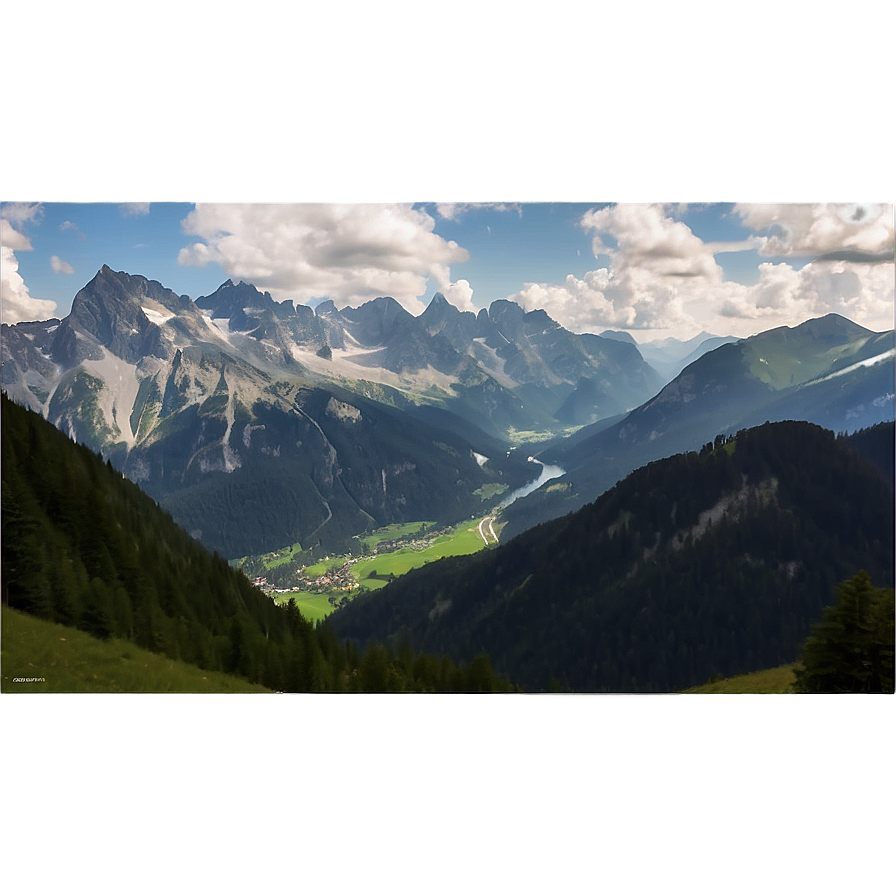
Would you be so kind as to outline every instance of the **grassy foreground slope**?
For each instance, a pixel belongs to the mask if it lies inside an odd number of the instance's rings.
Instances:
[[[447,692],[511,690],[510,684],[495,677],[485,654],[460,668],[447,656],[423,656],[406,649],[395,653],[374,643],[364,653],[343,642],[326,626],[313,627],[292,602],[280,608],[221,557],[209,554],[147,496],[94,453],[72,441],[45,420],[0,396],[2,450],[0,584],[3,605],[49,622],[77,629],[108,643],[125,643],[114,660],[119,666],[125,650],[144,649],[173,661],[184,661],[204,670],[206,683],[183,685],[184,689],[234,690],[232,685],[214,685],[211,673],[235,675],[278,692]],[[11,664],[10,677],[47,678],[32,655],[16,644],[16,623],[2,631],[4,661],[26,664],[21,673]],[[126,684],[116,680],[108,689],[148,690],[147,672]],[[178,690],[177,684],[158,684],[158,690]]]
[[[794,665],[790,664],[711,682],[689,689],[683,693],[730,694],[776,694],[793,693],[792,687],[794,680]]]
[[[71,627],[49,622],[5,606],[2,610],[2,652],[0,656],[0,689],[5,693],[254,693],[270,692],[266,688],[238,677],[204,669],[142,649],[130,642],[120,639],[101,640]],[[30,678],[39,680],[17,681]]]

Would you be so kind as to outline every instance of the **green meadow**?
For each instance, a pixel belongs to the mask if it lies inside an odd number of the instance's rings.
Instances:
[[[474,553],[486,546],[478,533],[479,518],[469,521],[465,521],[455,526],[450,532],[440,536],[427,548],[420,550],[409,548],[402,548],[393,552],[365,558],[353,565],[352,573],[361,586],[372,589],[383,588],[393,576],[398,577],[411,570],[443,558]]]
[[[291,599],[295,599],[297,607],[303,616],[309,621],[313,623],[321,620],[334,611],[334,607],[329,603],[329,594],[319,594],[308,592],[300,591],[278,595],[275,599],[275,604],[284,605]],[[346,592],[337,592],[341,595]]]
[[[270,693],[266,688],[228,674],[209,671],[144,650],[127,641],[119,639],[101,640],[79,630],[47,621],[8,607],[2,606],[2,649],[0,653],[0,671],[3,693]],[[40,680],[15,681],[19,678]]]
[[[373,590],[382,588],[394,577],[399,577],[411,570],[443,558],[474,553],[486,546],[478,532],[479,518],[458,524],[436,538],[432,544],[423,549],[415,549],[409,546],[387,553],[365,557],[352,564],[351,570],[353,577],[362,588]],[[294,597],[298,608],[304,617],[313,623],[322,619],[335,610],[328,600],[331,593],[338,598],[351,597],[353,593],[340,590],[321,594],[299,591],[280,594],[275,599],[276,604],[284,604]],[[431,522],[416,522],[385,527],[360,540],[371,549],[383,541],[417,533],[422,525],[433,526]],[[327,558],[304,568],[304,575],[319,576],[336,567],[341,567],[353,558],[347,554]]]
[[[402,524],[395,524],[379,529],[368,535],[359,538],[360,543],[367,546],[371,550],[383,541],[395,539],[418,533],[423,525],[428,529],[436,524],[432,521],[421,521]]]
[[[707,683],[688,690],[683,693],[715,693],[738,694],[775,694],[792,693],[792,686],[794,679],[794,665],[786,665],[779,667],[755,672]]]

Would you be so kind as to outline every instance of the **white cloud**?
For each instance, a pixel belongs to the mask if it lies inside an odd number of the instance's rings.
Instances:
[[[55,255],[52,255],[50,261],[53,272],[59,274],[74,274],[75,272],[73,266]]]
[[[31,297],[28,289],[18,271],[18,262],[12,248],[3,244],[0,248],[0,306],[2,306],[2,323],[13,324],[23,321],[43,320],[53,316],[57,307],[55,302]]]
[[[580,224],[595,234],[591,245],[596,256],[609,256],[610,264],[585,274],[581,279],[570,274],[562,285],[529,284],[512,298],[528,309],[542,307],[561,324],[578,332],[617,328],[645,331],[641,338],[675,335],[685,339],[704,329],[718,334],[744,336],[777,326],[791,325],[835,311],[873,330],[892,329],[894,309],[894,264],[868,264],[845,257],[818,258],[798,270],[786,263],[761,263],[757,283],[748,285],[725,279],[723,270],[715,261],[714,253],[756,249],[765,252],[775,233],[735,242],[704,242],[666,209],[657,205],[620,205],[586,213]],[[823,215],[810,206],[755,207],[748,215],[753,223],[774,218],[774,208],[789,210],[789,216],[776,218],[788,231],[794,252],[830,253],[839,248],[861,253],[881,253],[887,246],[886,214],[878,210],[856,212],[856,207],[826,207]],[[862,218],[868,231],[860,234],[855,218]]]
[[[0,244],[14,251],[29,251],[33,248],[28,237],[16,230],[11,223],[5,217],[0,220]]]
[[[456,303],[469,304],[469,284],[451,283],[450,264],[467,260],[468,251],[434,233],[433,217],[408,205],[360,204],[350,205],[198,204],[182,223],[184,231],[203,240],[181,249],[177,259],[181,265],[201,266],[216,262],[234,279],[245,279],[281,300],[288,298],[300,302],[328,296],[340,307],[388,294],[416,314],[424,309],[419,297],[427,291],[427,277]]]
[[[436,211],[443,219],[455,221],[459,220],[468,210],[488,208],[493,211],[503,212],[508,211],[516,211],[518,215],[522,216],[522,206],[518,203],[460,202],[462,203],[436,203]]]
[[[798,271],[785,263],[764,263],[759,266],[760,279],[754,286],[735,286],[719,309],[720,317],[755,323],[751,330],[787,325],[791,326],[804,320],[834,312],[842,315],[870,329],[878,331],[892,329],[894,324],[894,265],[872,265],[835,261],[815,261],[804,266]]]
[[[3,203],[0,207],[0,215],[7,221],[17,225],[21,225],[29,221],[35,220],[41,216],[43,212],[43,207],[42,203],[9,202],[11,203]]]
[[[450,283],[441,290],[446,299],[462,311],[471,311],[475,313],[479,310],[474,305],[472,301],[472,295],[473,291],[468,281],[463,278],[454,283]]]
[[[39,203],[4,203],[0,209],[0,288],[0,319],[3,323],[12,324],[22,321],[40,320],[52,317],[57,307],[54,301],[33,298],[18,271],[18,262],[15,251],[31,251],[33,247],[28,237],[14,227],[13,223],[20,225],[39,217],[42,209]]]
[[[151,204],[148,202],[133,202],[131,203],[123,203],[119,205],[121,213],[125,216],[141,216],[149,214]]]
[[[623,204],[590,211],[583,215],[580,225],[587,231],[595,231],[591,247],[596,257],[603,254],[610,255],[616,268],[649,270],[657,276],[686,277],[700,276],[718,280],[722,271],[716,263],[711,248],[694,234],[687,225],[668,216],[661,205]],[[601,236],[609,236],[617,247],[607,246]]]
[[[715,261],[712,248],[703,242],[683,223],[669,216],[661,205],[614,205],[587,212],[580,221],[584,230],[593,232],[592,247],[595,256],[609,256],[611,266],[588,272],[581,280],[569,274],[563,286],[530,284],[513,298],[528,308],[542,307],[562,324],[578,331],[618,327],[640,330],[663,330],[686,327],[689,321],[683,305],[688,297],[711,286],[718,287],[723,281],[723,271]]]
[[[890,204],[738,204],[734,209],[745,225],[757,231],[762,231],[766,239],[760,254],[770,256],[815,256],[847,249],[874,254],[889,252],[892,258],[894,243],[894,229],[893,208]]]

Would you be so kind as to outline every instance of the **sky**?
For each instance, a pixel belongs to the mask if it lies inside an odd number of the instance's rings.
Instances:
[[[300,36],[260,7],[231,34],[229,24],[177,6],[179,29],[142,15],[129,41],[120,41],[114,19],[90,20],[88,41],[104,53],[84,53],[67,36],[85,17],[68,11],[65,27],[48,34],[36,5],[17,5],[10,23],[46,39],[46,66],[35,68],[26,41],[4,47],[21,77],[3,143],[2,320],[66,314],[73,296],[102,265],[142,274],[195,299],[230,277],[249,281],[278,298],[309,302],[328,296],[341,306],[388,294],[418,313],[438,289],[460,308],[478,309],[501,297],[544,309],[563,325],[578,331],[628,330],[638,341],[710,333],[741,336],[836,310],[875,331],[893,327],[893,125],[887,114],[892,37],[869,16],[810,16],[760,0],[749,17],[699,2],[692,18],[680,6],[654,5],[647,28],[637,6],[598,4],[585,15],[561,1],[548,12],[523,17],[469,2],[451,16],[359,7],[347,20],[340,4],[305,10]],[[264,66],[219,70],[221,47],[247,47],[252,39],[264,48]],[[133,65],[140,45],[150,55],[163,43],[178,67]]]
[[[2,203],[2,322],[65,317],[74,296],[103,265],[147,277],[194,299],[213,291],[228,278],[249,282],[278,299],[312,304],[330,298],[341,308],[388,294],[417,315],[439,290],[460,310],[479,310],[497,299],[511,299],[529,310],[540,308],[574,332],[629,331],[639,343],[668,337],[688,339],[701,332],[740,337],[835,311],[874,331],[894,327],[894,206],[883,203],[704,203],[700,204],[567,202],[401,203],[65,203],[17,202]]]

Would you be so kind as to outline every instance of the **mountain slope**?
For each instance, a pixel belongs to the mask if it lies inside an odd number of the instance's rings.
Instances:
[[[3,606],[2,611],[2,692],[7,693],[263,693],[269,690],[237,676],[208,670],[150,652],[122,639],[100,639],[72,627],[58,624]]]
[[[713,674],[728,676],[794,661],[810,627],[833,597],[835,584],[864,567],[878,583],[893,580],[893,486],[835,435],[808,423],[772,423],[738,433],[736,440],[655,462],[639,469],[577,514],[533,528],[496,549],[466,560],[446,561],[409,574],[371,598],[360,597],[330,618],[337,633],[361,640],[409,637],[416,648],[437,651],[488,651],[497,670],[530,690],[560,687],[581,691],[673,691],[697,685]],[[877,433],[876,439],[892,442],[892,428]]]
[[[718,435],[776,420],[806,420],[837,431],[853,430],[894,418],[894,332],[874,333],[834,314],[791,328],[783,327],[714,349],[691,364],[654,397],[610,427],[596,426],[592,436],[585,429],[564,443],[554,444],[540,455],[542,460],[565,468],[564,490],[540,491],[520,501],[506,512],[508,538],[532,525],[581,507],[640,465],[678,452],[697,449]]]
[[[529,475],[525,460],[510,456],[476,426],[441,428],[437,419],[425,422],[403,412],[418,407],[399,393],[363,396],[328,381],[324,389],[293,356],[299,338],[316,351],[349,335],[306,308],[277,302],[244,283],[227,285],[195,304],[152,281],[104,268],[76,295],[71,314],[64,321],[3,328],[3,381],[12,397],[40,412],[69,436],[95,449],[174,513],[176,519],[211,548],[233,557],[273,549],[295,541],[324,550],[341,546],[352,534],[394,522],[425,519],[453,522],[481,509],[476,490],[489,483],[520,486]],[[382,317],[381,326],[390,329],[392,318],[416,321],[391,299],[368,303],[367,317]]]
[[[375,644],[362,654],[339,641],[327,627],[315,629],[300,614],[293,601],[281,609],[218,555],[213,555],[186,534],[152,500],[94,453],[76,444],[36,414],[9,401],[4,395],[0,401],[2,412],[2,604],[45,620],[77,628],[102,640],[121,638],[147,650],[212,671],[223,671],[279,691],[464,691],[507,690],[509,685],[493,676],[487,656],[478,656],[462,669],[449,660],[403,651],[396,655]],[[89,656],[77,651],[76,666],[91,658],[124,671],[128,657],[74,637]],[[4,658],[22,656],[21,642],[35,626],[3,626]],[[52,678],[57,651],[42,651],[40,657],[48,665],[22,674]],[[109,690],[120,690],[121,680],[100,669],[89,690],[106,681]],[[155,664],[163,678],[178,671]],[[172,679],[158,690],[180,689]]]

